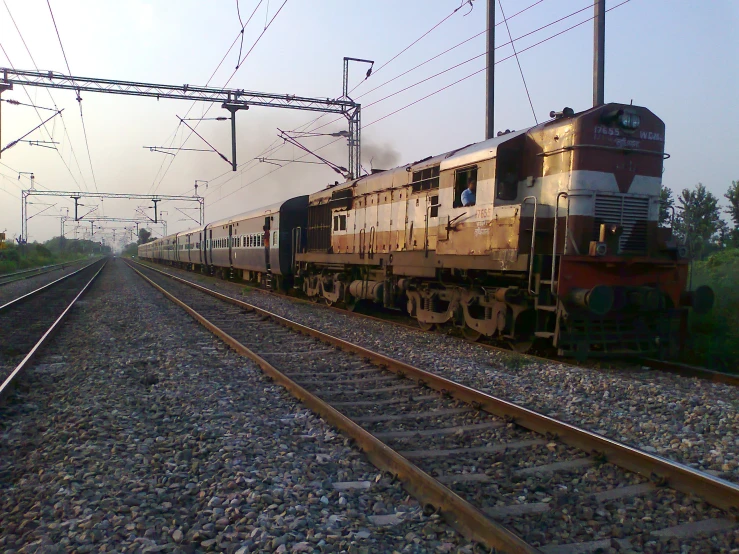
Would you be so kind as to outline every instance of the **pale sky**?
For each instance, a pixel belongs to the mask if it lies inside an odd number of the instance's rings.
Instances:
[[[227,87],[326,98],[340,97],[343,55],[375,60],[375,73],[351,94],[362,106],[364,166],[383,167],[414,161],[484,139],[485,71],[421,100],[428,95],[486,67],[484,55],[437,76],[433,76],[485,52],[485,2],[476,0],[460,9],[419,42],[383,67],[389,60],[455,10],[461,0],[239,0],[242,21],[256,10],[244,33],[243,54],[260,38]],[[205,196],[207,221],[320,189],[340,177],[324,166],[293,163],[283,168],[252,160],[276,140],[277,128],[291,131],[317,118],[314,113],[255,107],[237,115],[239,170],[235,173],[214,153],[181,151],[176,157],[150,152],[142,146],[180,146],[187,130],[176,120],[190,109],[192,102],[82,93],[82,103],[94,178],[87,152],[75,93],[37,88],[26,89],[36,106],[64,108],[65,133],[58,116],[45,126],[58,144],[58,151],[20,143],[2,154],[0,169],[0,229],[15,237],[20,231],[20,190],[30,183],[16,172],[34,172],[38,189],[99,191],[192,195],[195,179],[210,181]],[[607,0],[606,58],[605,101],[631,102],[648,107],[666,122],[666,150],[672,157],[665,162],[664,182],[676,192],[701,182],[721,198],[732,180],[738,180],[739,64],[739,3],[735,0],[627,0]],[[241,29],[235,1],[50,0],[72,75],[156,83],[205,85]],[[546,120],[550,111],[568,106],[579,112],[592,104],[592,21],[521,53],[519,57],[538,121]],[[35,69],[11,18],[11,13],[39,69],[67,73],[46,0],[4,0],[0,8],[0,46],[0,66]],[[534,5],[508,22],[514,39],[584,8],[581,12],[514,42],[520,51],[592,17],[591,0],[501,0],[507,17]],[[535,122],[514,57],[496,65],[495,117],[497,129],[521,129]],[[49,209],[29,222],[30,240],[46,240],[59,234],[59,210],[74,205],[66,198],[34,198],[29,214]],[[41,122],[33,108],[3,103],[0,141],[4,147]],[[197,131],[230,159],[230,123],[204,120]],[[149,202],[107,200],[98,212],[107,216],[136,217],[135,209]],[[195,225],[176,209],[191,206],[185,203],[161,203],[171,233]],[[210,82],[210,86],[223,87],[236,66],[238,41]],[[340,165],[348,165],[344,139],[318,152]],[[497,60],[512,55],[505,24],[496,28]],[[349,73],[352,88],[362,80],[367,66],[354,65]],[[475,38],[403,76],[384,83],[477,34]],[[271,156],[291,160],[302,153],[288,145]],[[314,150],[334,139],[320,136],[301,140]],[[21,86],[1,97],[30,103]],[[210,104],[198,103],[188,117],[200,117]],[[341,120],[318,131],[331,132],[347,128]],[[194,135],[185,148],[208,148]],[[41,129],[26,139],[50,140]],[[228,115],[217,104],[207,117]],[[336,118],[327,114],[315,126]],[[419,100],[414,104],[373,124],[377,120]],[[96,203],[85,200],[83,213]],[[44,119],[54,112],[38,110]],[[504,21],[497,6],[497,21]]]

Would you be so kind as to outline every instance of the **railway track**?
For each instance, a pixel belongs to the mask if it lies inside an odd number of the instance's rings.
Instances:
[[[72,262],[66,262],[47,266],[43,266],[20,271],[2,275],[0,275],[0,287],[15,282],[31,278],[65,268],[80,262],[74,261]]]
[[[0,306],[0,393],[0,398],[4,398],[40,349],[50,338],[76,302],[84,293],[105,265],[106,259],[93,262],[69,274]]]
[[[489,547],[508,552],[592,552],[611,549],[657,549],[666,544],[670,550],[699,545],[709,549],[731,548],[737,523],[732,516],[739,507],[739,486],[469,388],[312,329],[156,269],[141,265],[133,269],[242,355],[252,358],[270,377],[355,441],[377,467],[396,476],[430,510],[439,510],[462,534]],[[366,487],[362,482],[344,486]]]
[[[511,349],[481,341],[471,341],[460,334],[459,339],[476,344],[485,349],[498,352],[512,353],[523,356],[533,360],[556,363],[607,371],[619,370],[624,371],[641,371],[645,368],[671,373],[685,377],[701,379],[735,386],[739,386],[739,373],[727,373],[676,362],[647,358],[641,358],[603,362],[599,360],[579,363],[572,360],[525,353],[515,352]],[[323,308],[361,319],[367,319],[418,331],[423,330],[410,318],[403,318],[407,321],[392,317],[386,317],[348,310],[334,306],[324,305]],[[292,301],[310,304],[316,304],[316,302],[292,296],[280,295],[288,298]],[[274,294],[274,291],[269,291],[259,288],[251,289],[264,294]],[[434,330],[425,332],[435,332],[448,334],[446,330]],[[152,263],[146,261],[145,266]],[[217,282],[224,282],[213,278]]]

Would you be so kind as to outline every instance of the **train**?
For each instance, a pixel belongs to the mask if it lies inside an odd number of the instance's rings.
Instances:
[[[408,313],[424,329],[445,326],[457,327],[470,341],[485,337],[509,343],[516,351],[525,351],[538,341],[550,344],[562,356],[578,358],[664,355],[684,344],[689,310],[704,314],[713,306],[713,292],[707,286],[688,291],[689,256],[668,226],[660,226],[660,196],[665,148],[665,125],[649,108],[609,102],[577,113],[569,108],[550,113],[550,120],[522,130],[500,132],[498,136],[388,170],[374,170],[367,175],[173,235],[139,246],[139,257],[277,290],[299,289],[308,298],[352,309],[361,301]]]

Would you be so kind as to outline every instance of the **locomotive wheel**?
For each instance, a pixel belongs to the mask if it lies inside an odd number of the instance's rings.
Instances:
[[[433,323],[429,323],[418,321],[418,324],[421,329],[425,331],[431,331],[435,328],[435,324]]]
[[[509,345],[511,349],[515,352],[520,353],[525,353],[529,351],[533,345],[533,340],[520,340],[516,341],[509,341]]]
[[[331,307],[334,305],[334,302],[331,300],[325,297],[323,299],[326,306]]]
[[[353,297],[351,298],[353,299],[345,301],[345,309],[350,312],[354,312],[359,302],[360,301]]]
[[[465,339],[474,342],[478,341],[482,337],[482,333],[471,328],[465,325],[462,329],[462,333]]]

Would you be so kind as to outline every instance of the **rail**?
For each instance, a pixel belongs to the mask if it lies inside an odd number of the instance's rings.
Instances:
[[[12,300],[0,306],[0,311],[3,311],[14,305],[16,305],[50,288],[61,282],[66,280],[76,275],[100,261],[98,258],[89,264],[73,272],[63,276],[51,282]]]
[[[539,551],[499,524],[489,519],[486,515],[353,421],[280,371],[266,360],[212,323],[202,315],[147,277],[127,261],[132,269],[151,285],[184,310],[238,353],[253,360],[273,381],[281,385],[313,411],[354,440],[375,466],[394,475],[405,485],[406,489],[424,504],[440,509],[450,523],[466,536],[489,547],[511,552],[535,553]],[[227,296],[216,293],[212,296],[270,317],[297,330],[301,329],[311,336],[315,333],[321,333],[242,302],[231,299]],[[350,352],[353,344],[325,335],[335,346]],[[144,265],[149,270],[154,271],[190,286],[191,283]],[[196,290],[209,293],[208,289],[195,286]]]
[[[107,263],[107,260],[103,260],[100,267],[69,304],[20,362],[12,371],[0,386],[0,399],[5,398],[11,388],[21,374],[23,374],[40,350],[50,339],[60,326],[72,308],[79,299],[88,289],[101,272]],[[0,310],[3,310],[19,301],[37,293],[41,290],[48,288],[49,285],[46,286],[2,306]],[[79,272],[90,267],[96,263],[100,263],[100,259],[92,263],[74,273],[64,277],[53,283],[58,283]]]
[[[217,292],[152,267],[136,264],[218,299],[258,314],[299,332],[346,351],[355,353],[393,372],[423,383],[428,387],[487,412],[507,419],[534,432],[549,436],[556,436],[564,443],[588,452],[598,453],[602,458],[623,468],[666,484],[684,493],[699,496],[716,507],[733,512],[739,511],[739,485],[735,484],[661,457],[637,449],[601,435],[552,418],[529,409],[460,384],[450,380],[293,321],[245,302]]]
[[[59,269],[63,269],[67,266],[70,266],[85,260],[83,258],[81,259],[44,266],[37,267],[0,275],[0,286],[8,284],[47,273]]]

